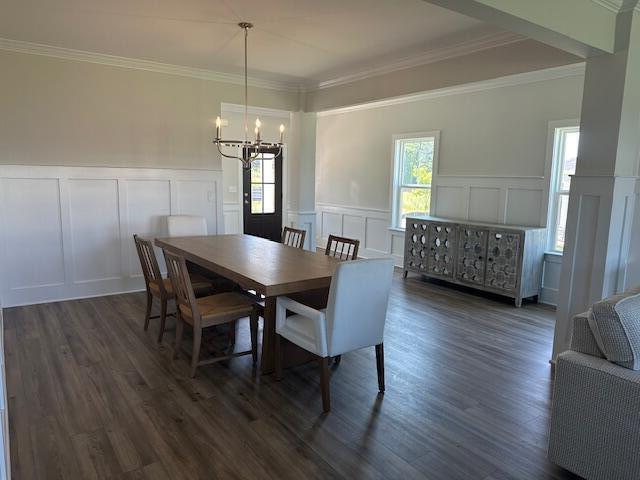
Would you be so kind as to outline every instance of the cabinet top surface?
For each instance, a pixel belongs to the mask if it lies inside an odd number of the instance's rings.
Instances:
[[[478,226],[506,230],[523,230],[527,231],[544,230],[546,229],[543,227],[538,227],[503,224],[495,224],[471,221],[470,220],[446,218],[427,215],[415,215],[406,218],[407,225],[413,220],[420,221],[424,221],[448,223],[452,223],[462,225]]]

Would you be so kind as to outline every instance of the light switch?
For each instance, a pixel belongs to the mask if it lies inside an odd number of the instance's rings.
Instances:
[[[238,189],[237,190],[237,186],[229,186],[228,188],[228,192],[231,193],[237,193]]]

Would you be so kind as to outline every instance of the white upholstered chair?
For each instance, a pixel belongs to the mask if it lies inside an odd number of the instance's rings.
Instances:
[[[357,260],[338,264],[332,280],[326,309],[316,310],[286,297],[278,297],[276,313],[276,378],[282,378],[281,337],[318,356],[321,369],[321,387],[324,412],[330,411],[329,374],[329,358],[358,349],[375,346],[379,388],[381,393],[385,390],[384,375],[383,335],[394,264],[392,258]],[[287,310],[294,314],[287,316]]]
[[[170,237],[191,236],[199,236],[208,235],[206,219],[200,216],[186,215],[171,215],[167,217],[168,233]]]

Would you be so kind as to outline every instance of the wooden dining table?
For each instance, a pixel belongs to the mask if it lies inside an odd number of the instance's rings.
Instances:
[[[245,290],[252,290],[265,297],[263,338],[260,368],[263,373],[271,373],[274,367],[276,298],[282,295],[291,296],[317,308],[325,305],[332,276],[339,262],[336,258],[284,245],[280,243],[254,236],[241,234],[161,238],[155,240],[156,246],[182,256],[190,262],[217,275],[232,281]],[[301,363],[312,358],[295,345],[285,343],[283,354],[285,366]]]

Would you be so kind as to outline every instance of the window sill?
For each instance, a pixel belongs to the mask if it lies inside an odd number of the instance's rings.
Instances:
[[[396,227],[389,227],[388,230],[392,232],[400,233],[404,234],[405,233],[405,229],[404,228]]]

